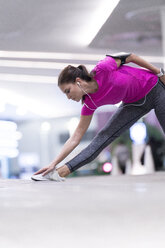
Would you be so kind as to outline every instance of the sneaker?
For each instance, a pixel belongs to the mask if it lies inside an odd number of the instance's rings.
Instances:
[[[36,175],[32,175],[31,179],[35,181],[59,181],[57,182],[65,181],[65,178],[64,177],[60,177],[57,170],[55,170],[51,172],[44,176],[41,174]]]
[[[46,177],[47,176],[42,176],[42,174],[37,174],[39,175],[32,175],[31,178],[32,180],[37,181],[48,181],[51,180]]]

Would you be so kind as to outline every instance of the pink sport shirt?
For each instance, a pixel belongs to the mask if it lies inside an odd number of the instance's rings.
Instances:
[[[98,89],[96,93],[90,94],[89,93],[90,97],[86,95],[85,97],[84,104],[81,111],[81,115],[92,115],[97,108],[104,105],[112,104],[116,104],[122,101],[125,103],[130,103],[135,102],[139,100],[149,93],[151,89],[155,86],[158,80],[158,77],[150,71],[145,69],[139,68],[131,67],[127,65],[123,65],[118,68],[116,62],[113,58],[107,56],[103,60],[99,61],[93,70],[95,73],[94,79],[98,82]],[[91,101],[90,96],[92,99]]]

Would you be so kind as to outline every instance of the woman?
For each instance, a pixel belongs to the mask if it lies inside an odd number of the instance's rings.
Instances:
[[[33,180],[49,180],[62,181],[68,175],[77,169],[95,159],[102,150],[127,129],[131,127],[137,120],[154,108],[157,117],[164,132],[165,132],[165,79],[164,70],[156,67],[134,54],[125,54],[114,56],[108,55],[98,63],[91,73],[88,73],[85,67],[83,66],[74,67],[69,65],[59,74],[58,85],[64,94],[66,94],[68,98],[78,102],[82,100],[84,104],[81,111],[81,117],[78,125],[74,133],[67,141],[64,145],[62,150],[58,157],[46,167],[43,168],[36,172],[32,177]],[[95,137],[87,147],[71,160],[56,170],[56,166],[73,151],[74,148],[78,145],[89,126],[94,112],[99,106],[110,104],[116,104],[121,101],[123,102],[111,119],[107,122],[105,126]],[[133,62],[134,63],[146,69],[132,67],[123,64]]]

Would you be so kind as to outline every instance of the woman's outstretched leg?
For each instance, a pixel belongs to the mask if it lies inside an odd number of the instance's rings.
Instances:
[[[142,102],[145,100],[143,99],[133,104],[139,104],[139,105],[139,106],[128,105],[119,107],[119,108],[113,116],[107,123],[105,127],[101,130],[87,147],[78,154],[78,155],[68,162],[66,164],[71,172],[72,172],[95,159],[103,149],[107,146],[114,140],[118,137],[125,131],[129,128],[139,119],[153,108],[153,104],[152,93],[150,93],[146,98],[145,104],[140,105],[140,102]]]

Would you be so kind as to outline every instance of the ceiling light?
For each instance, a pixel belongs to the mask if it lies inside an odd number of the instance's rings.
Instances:
[[[96,61],[101,59],[105,56],[101,54],[94,54],[76,53],[56,53],[50,52],[52,53],[42,52],[36,52],[18,51],[0,51],[0,58],[15,58],[19,59],[23,58],[34,59],[47,59],[52,60],[56,59],[73,60],[81,60]]]
[[[90,17],[86,18],[87,23],[86,21],[85,23],[84,28],[84,31],[82,27],[81,27],[80,31],[81,33],[77,36],[80,38],[79,41],[83,45],[88,46],[92,41],[95,37],[101,28],[107,20],[115,8],[118,4],[120,0],[103,0],[99,2],[101,3],[94,6],[97,8],[93,9],[93,10],[90,16]]]
[[[0,60],[0,67],[12,67],[25,68],[29,68],[46,69],[57,69],[61,70],[65,67],[68,66],[68,63],[64,63],[48,62],[29,61],[9,60]],[[92,64],[88,64],[87,67],[90,69],[94,69],[92,68],[96,65]],[[79,63],[72,63],[72,66],[78,67]]]

